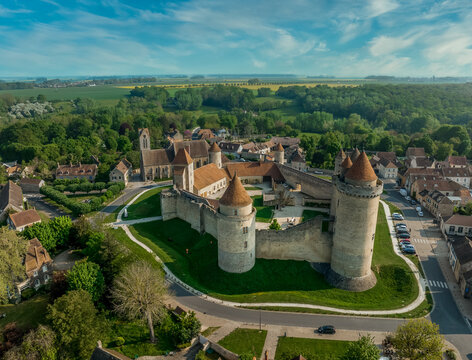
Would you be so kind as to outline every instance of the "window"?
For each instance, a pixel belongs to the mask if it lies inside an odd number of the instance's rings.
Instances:
[[[40,282],[39,279],[36,279],[34,282],[34,287],[37,288],[40,286]]]
[[[458,231],[457,229],[458,233],[462,233],[463,231],[463,227],[458,227]]]
[[[48,268],[47,270],[47,265],[43,265],[42,267],[42,271],[45,272],[47,272]]]
[[[234,213],[234,215],[237,215],[237,210],[235,208]]]
[[[34,271],[33,275],[34,277],[38,276],[38,271]]]
[[[247,249],[247,245],[248,245],[246,240],[244,243],[244,248]]]
[[[455,226],[450,226],[449,229],[450,232],[454,232],[455,230]]]

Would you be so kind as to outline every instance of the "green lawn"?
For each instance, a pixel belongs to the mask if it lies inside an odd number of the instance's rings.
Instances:
[[[0,332],[7,323],[16,322],[21,329],[25,330],[37,327],[39,323],[44,323],[47,311],[48,297],[47,295],[37,295],[32,298],[16,305],[10,304],[4,305],[0,305],[0,314],[7,313],[6,317],[0,319]]]
[[[248,191],[254,191],[263,190],[262,188],[254,186],[247,186],[244,188]]]
[[[263,196],[261,195],[258,195],[250,197],[253,199],[253,204],[257,211],[256,216],[256,221],[259,222],[263,222],[270,223],[272,219],[274,207],[272,206],[264,206],[263,203]]]
[[[153,255],[134,242],[126,235],[125,231],[121,227],[116,229],[109,229],[110,233],[112,234],[114,238],[131,251],[135,255],[141,260],[147,262],[156,269],[162,270],[161,265],[155,260]]]
[[[391,213],[396,213],[403,214],[403,212],[395,205],[388,201],[384,200],[386,204],[387,204],[389,208]]]
[[[136,355],[143,356],[163,355],[175,349],[173,345],[171,337],[158,327],[155,327],[155,334],[158,341],[154,344],[150,343],[149,338],[149,331],[146,325],[138,322],[123,321],[118,319],[110,319],[110,326],[111,324],[109,344],[104,345],[133,359],[134,359]],[[117,337],[123,337],[125,341],[125,344],[119,347],[116,346],[115,341]]]
[[[309,220],[318,216],[328,217],[328,215],[329,214],[318,211],[312,210],[303,210],[302,217],[302,222]]]
[[[327,175],[317,175],[319,174],[315,175],[314,176],[321,179],[326,180],[331,182],[332,178],[331,176]]]
[[[128,208],[128,216],[125,220],[132,220],[149,217],[159,216],[161,215],[161,211],[160,194],[162,190],[169,187],[163,187],[159,188],[156,188],[148,191],[142,195],[132,204]]]
[[[254,329],[249,329],[237,328],[217,343],[229,350],[239,355],[242,354],[246,354],[250,353],[258,358],[261,357],[267,333],[266,329],[261,331]]]
[[[363,292],[351,292],[334,288],[327,283],[322,275],[313,270],[308,262],[302,261],[257,259],[254,268],[244,274],[232,274],[219,270],[217,256],[217,241],[208,234],[202,235],[191,229],[189,224],[179,219],[138,224],[130,227],[134,235],[152,249],[181,280],[209,295],[226,300],[240,302],[287,302],[315,304],[350,309],[366,310],[395,309],[411,303],[418,296],[418,288],[412,272],[403,260],[394,253],[383,209],[379,206],[379,215],[372,267],[376,274],[378,281],[376,287]]]
[[[340,359],[345,352],[350,341],[329,340],[286,337],[280,337],[278,343],[276,351],[275,360],[290,360],[299,355],[303,356],[306,358],[320,360],[335,360]]]

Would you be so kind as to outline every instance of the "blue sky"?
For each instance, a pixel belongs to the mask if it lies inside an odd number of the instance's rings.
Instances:
[[[0,76],[40,76],[157,74],[284,73],[311,75],[332,75],[340,77],[356,77],[370,75],[420,76],[472,76],[472,0],[433,1],[429,0],[330,0],[220,0],[158,1],[86,0],[1,0],[0,5]]]

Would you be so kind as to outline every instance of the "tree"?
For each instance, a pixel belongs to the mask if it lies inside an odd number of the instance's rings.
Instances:
[[[411,320],[399,326],[394,334],[392,341],[397,354],[401,359],[418,360],[424,359],[431,360],[441,360],[444,346],[444,341],[442,335],[439,334],[439,326],[424,318],[420,318]]]
[[[39,325],[39,327],[29,332],[23,340],[22,344],[11,349],[4,355],[3,360],[57,360],[57,348],[55,342],[56,338],[56,334],[49,326]]]
[[[258,89],[258,93],[257,96],[260,97],[267,97],[271,95],[271,89],[266,87],[263,87]]]
[[[137,262],[130,265],[115,279],[113,288],[111,292],[115,309],[119,313],[131,319],[138,319],[148,324],[150,335],[150,339],[153,344],[156,341],[154,333],[154,324],[162,319],[166,314],[164,300],[167,293],[167,289],[164,279],[163,273],[153,268],[149,264],[142,262]]]
[[[188,343],[196,336],[199,334],[201,328],[201,324],[193,311],[188,313],[184,313],[180,314],[173,328],[173,339],[176,343],[176,345]]]
[[[277,219],[273,219],[272,223],[270,224],[269,229],[276,230],[281,230],[281,226],[278,222]]]
[[[105,328],[105,319],[98,315],[90,294],[84,290],[73,290],[64,295],[56,300],[53,305],[48,305],[48,318],[51,322],[53,330],[56,332],[58,341],[59,349],[67,354],[62,358],[66,358],[81,359],[89,359],[98,339],[104,336]]]
[[[341,360],[378,360],[380,356],[380,350],[375,344],[372,337],[369,335],[360,337],[356,342],[351,342],[348,346],[346,353],[341,357]]]
[[[99,266],[92,262],[82,260],[76,263],[72,269],[68,272],[66,276],[69,290],[77,290],[82,289],[90,293],[91,297],[94,302],[98,301],[102,295],[104,291],[104,278]]]
[[[7,303],[9,298],[7,289],[13,290],[16,282],[23,280],[26,276],[23,261],[26,255],[27,247],[27,242],[22,239],[12,230],[8,230],[6,226],[0,229],[0,303]]]

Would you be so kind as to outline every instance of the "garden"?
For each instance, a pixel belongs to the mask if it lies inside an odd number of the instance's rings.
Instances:
[[[274,208],[274,206],[264,206],[263,203],[263,196],[261,195],[258,195],[250,197],[253,199],[253,204],[257,211],[256,216],[256,221],[259,222],[263,222],[270,223],[273,216]]]

